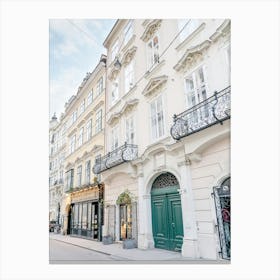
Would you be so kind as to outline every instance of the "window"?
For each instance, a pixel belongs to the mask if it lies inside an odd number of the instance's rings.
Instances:
[[[231,48],[229,44],[225,49],[226,60],[228,75],[228,81],[230,85],[231,82]]]
[[[125,44],[129,41],[132,36],[133,33],[131,32],[133,32],[132,27],[132,20],[129,20],[129,21],[124,30],[124,44]]]
[[[111,151],[115,150],[118,147],[119,143],[119,128],[120,127],[116,126],[112,129],[111,134]]]
[[[92,136],[92,119],[91,119],[87,122],[86,127],[86,141],[88,141]]]
[[[129,144],[134,144],[135,142],[135,137],[134,124],[134,120],[133,116],[127,119],[126,120],[126,142]]]
[[[112,47],[111,54],[111,60],[112,62],[115,58],[117,54],[118,50],[118,41],[116,41]]]
[[[93,101],[93,90],[92,90],[88,93],[87,102],[87,106],[91,104]]]
[[[80,116],[85,110],[85,100],[83,100],[80,106]]]
[[[82,182],[82,165],[80,165],[79,167],[78,165],[77,172],[77,186],[81,186]]]
[[[134,83],[134,76],[133,61],[131,61],[125,68],[125,93],[126,93],[133,87]]]
[[[91,163],[89,159],[86,163],[85,170],[85,183],[88,184],[90,183],[90,173]]]
[[[100,109],[96,114],[96,130],[95,132],[97,133],[101,131],[102,129],[102,109]]]
[[[63,183],[63,170],[60,170],[59,175],[59,183]]]
[[[77,110],[75,110],[72,114],[72,125],[77,119]]]
[[[71,137],[70,148],[70,154],[74,152],[75,151],[76,139],[76,135],[74,135]]]
[[[79,132],[78,141],[78,147],[82,146],[83,142],[83,138],[84,128],[82,127]]]
[[[117,79],[113,82],[112,87],[112,104],[114,104],[117,100],[119,97],[118,81],[118,79]]]
[[[66,183],[67,189],[73,188],[73,181],[74,173],[74,169],[72,169],[66,172]]]
[[[101,94],[103,90],[103,77],[102,77],[98,80],[97,85],[97,95]]]
[[[155,140],[163,136],[165,132],[164,129],[164,124],[163,109],[162,98],[160,95],[158,98],[154,100],[151,104],[151,120],[152,136],[152,140]]]
[[[178,21],[179,33],[182,29],[182,32],[180,33],[180,37],[181,43],[184,40],[198,27],[199,23],[197,19],[179,19]]]
[[[147,46],[148,64],[148,69],[149,69],[155,64],[159,62],[159,43],[158,36],[156,35],[148,42]]]

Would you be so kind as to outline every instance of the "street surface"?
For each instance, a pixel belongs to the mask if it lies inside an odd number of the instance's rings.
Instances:
[[[112,260],[116,261],[117,260],[114,256],[114,258],[109,255],[91,250],[79,247],[78,246],[59,241],[50,239],[49,248],[49,254],[50,263],[63,263],[63,261],[67,262],[68,263],[72,261],[74,263],[92,261],[112,261]]]

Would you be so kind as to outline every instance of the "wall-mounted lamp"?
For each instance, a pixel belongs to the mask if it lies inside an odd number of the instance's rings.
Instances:
[[[114,63],[114,67],[118,70],[120,69],[122,65],[119,60],[118,57]]]

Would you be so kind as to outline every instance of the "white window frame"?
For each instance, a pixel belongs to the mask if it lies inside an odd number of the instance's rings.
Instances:
[[[91,119],[87,122],[86,127],[86,141],[90,140],[92,136],[92,119]]]
[[[112,86],[111,99],[111,103],[112,105],[116,103],[119,98],[119,80],[117,77],[117,80],[116,78],[114,82],[113,80]]]
[[[166,134],[165,114],[165,105],[164,98],[163,94],[160,94],[150,102],[150,120],[151,134],[151,138],[152,142],[154,142],[163,138]],[[162,128],[163,132],[162,135],[159,135],[159,129],[158,114],[159,114],[158,110],[157,106],[158,108],[157,102],[160,98],[161,99],[162,113]],[[153,127],[153,119],[152,110],[152,106],[153,102],[155,104],[156,116],[156,130],[154,134]]]
[[[114,60],[118,52],[118,46],[119,42],[117,39],[112,46],[111,51],[111,61],[115,61]]]
[[[70,140],[70,154],[71,154],[75,151],[76,141],[76,135],[73,135]]]
[[[78,147],[81,147],[83,144],[83,140],[84,128],[82,128],[84,127],[80,128],[78,138]]]
[[[124,30],[124,44],[125,46],[132,37],[133,35],[133,29],[132,22],[133,24],[132,20],[129,20],[129,21],[125,27]]]
[[[199,20],[197,19],[178,19],[178,28],[180,32],[182,30],[182,32],[180,34],[180,42],[182,42],[190,36],[199,26]],[[183,30],[181,29],[185,26],[185,28]],[[187,23],[186,27],[185,25]]]
[[[85,100],[83,100],[80,106],[80,116],[85,110]]]
[[[88,93],[87,100],[87,105],[88,107],[91,103],[92,105],[93,99],[93,90],[92,90]]]
[[[135,120],[135,116],[133,115],[131,115],[125,119],[125,137],[127,144],[135,144],[136,142],[136,131]],[[131,134],[133,134],[133,139],[131,138]]]
[[[96,122],[95,133],[97,133],[101,131],[102,129],[102,109],[99,109],[96,113]]]
[[[160,51],[160,38],[158,33],[156,33],[146,44],[147,63],[147,70],[151,70],[153,67],[159,63]],[[153,41],[156,36],[158,39],[158,47],[156,52],[155,53],[155,48],[154,43]],[[155,54],[157,52],[157,57],[158,55],[157,61],[155,58]],[[152,43],[152,48],[149,48],[149,44]],[[152,61],[151,63],[151,59],[152,57]]]
[[[125,93],[127,93],[129,92],[132,87],[133,89],[134,83],[134,60],[133,60],[127,65],[126,66],[124,70],[125,89]]]
[[[72,124],[76,122],[77,118],[77,110],[75,110],[74,112],[73,110],[72,117]]]
[[[97,89],[96,87],[97,93],[96,91],[97,96],[101,94],[103,90],[103,77],[104,76],[100,77],[97,83]]]
[[[119,140],[119,125],[117,125],[113,127],[111,131],[111,142],[110,144],[111,148],[111,152],[116,149],[118,148],[120,143],[119,142],[120,138]]]
[[[224,48],[224,52],[225,58],[228,74],[228,83],[230,86],[231,82],[231,45],[229,42]]]
[[[79,165],[77,168],[77,185],[79,188],[82,184],[82,165]]]
[[[86,160],[85,169],[85,183],[88,184],[90,183],[90,179],[92,179],[90,177],[91,173],[90,175],[91,171],[90,173],[91,163],[91,162],[89,159],[87,162]]]

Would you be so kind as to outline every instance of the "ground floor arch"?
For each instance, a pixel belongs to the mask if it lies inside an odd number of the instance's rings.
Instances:
[[[180,195],[178,191],[180,187],[178,182],[175,176],[168,172],[166,172],[161,174],[153,181],[151,191],[151,200],[152,222],[152,229],[154,242],[154,246],[158,248],[175,251],[181,251],[183,240],[184,235],[181,203],[181,199]]]

